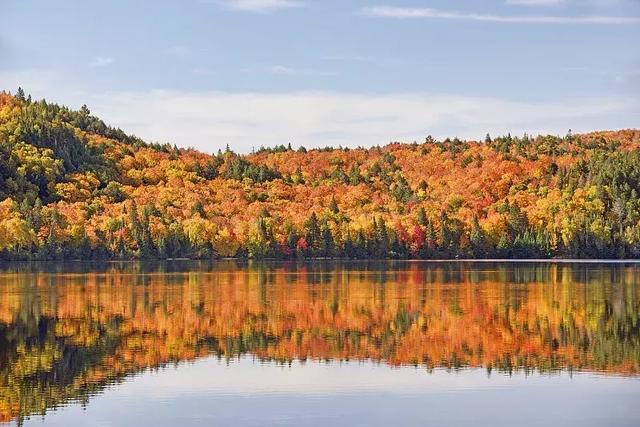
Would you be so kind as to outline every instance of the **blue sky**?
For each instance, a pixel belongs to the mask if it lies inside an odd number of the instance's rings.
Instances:
[[[640,0],[477,0],[455,1],[397,0],[360,1],[272,0],[91,1],[3,0],[0,10],[0,87],[14,91],[18,84],[34,95],[77,107],[84,103],[107,121],[152,141],[170,142],[214,152],[228,143],[240,152],[255,147],[289,142],[306,146],[383,144],[393,140],[407,141],[422,140],[426,135],[480,138],[486,133],[565,133],[568,128],[580,131],[640,126]]]

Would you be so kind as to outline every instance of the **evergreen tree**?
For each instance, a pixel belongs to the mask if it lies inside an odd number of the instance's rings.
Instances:
[[[295,177],[295,183],[299,185],[303,185],[305,182],[300,166],[298,166],[296,170]]]
[[[348,179],[350,185],[355,185],[353,186],[360,184],[362,181],[362,177],[360,173],[359,167],[355,164],[353,164],[349,172]]]
[[[370,256],[370,253],[368,249],[368,243],[361,229],[356,235],[354,243],[354,250],[355,258],[360,259],[366,258]]]
[[[315,212],[312,212],[305,226],[306,230],[306,234],[305,239],[309,247],[313,251],[319,249],[321,242],[321,232],[318,220]]]
[[[388,231],[384,219],[380,219],[376,222],[374,218],[374,238],[375,244],[374,255],[378,257],[387,257],[389,250],[390,245]]]
[[[332,198],[330,202],[329,207],[330,212],[334,214],[338,214],[339,213],[339,209],[336,201],[334,196],[332,196]]]
[[[132,199],[129,210],[129,222],[130,228],[133,238],[137,241],[138,245],[140,244],[141,232],[141,228],[137,210],[137,205],[134,199]]]
[[[19,86],[16,92],[15,97],[15,98],[20,101],[25,101],[25,95],[24,90],[20,87]]]
[[[426,227],[429,221],[425,210],[424,207],[420,207],[419,212],[418,210],[417,218],[418,224],[423,225],[421,226]]]
[[[335,246],[333,237],[330,229],[327,224],[324,224],[321,231],[322,238],[321,243],[321,247],[320,249],[322,256],[329,257],[334,256],[335,252]]]
[[[452,232],[450,228],[449,219],[445,211],[441,212],[440,225],[440,229],[439,238],[440,236],[439,245],[439,250],[443,256],[447,256],[448,257],[452,255],[451,251],[453,243],[453,239]]]
[[[353,240],[351,236],[351,232],[349,231],[344,241],[344,244],[343,255],[349,258],[354,258],[356,257],[355,246]]]
[[[144,208],[142,218],[140,222],[140,230],[139,247],[140,257],[145,258],[152,257],[154,254],[154,250],[153,243],[151,237],[151,231],[149,227],[149,218],[150,214],[149,209]]]
[[[488,251],[487,250],[486,240],[484,234],[484,232],[480,226],[477,216],[474,216],[472,222],[472,226],[470,234],[470,240],[472,255],[476,258],[482,258],[486,256]]]

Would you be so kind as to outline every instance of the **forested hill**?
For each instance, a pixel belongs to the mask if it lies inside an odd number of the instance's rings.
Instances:
[[[242,156],[229,149],[214,155],[168,145],[150,144],[103,123],[84,106],[79,112],[43,101],[33,101],[20,90],[14,95],[0,91],[0,259],[223,257],[267,257],[440,258],[533,257],[640,258],[640,130],[603,131],[583,135],[486,137],[483,141],[435,140],[362,149],[330,148],[310,150],[281,146]]]

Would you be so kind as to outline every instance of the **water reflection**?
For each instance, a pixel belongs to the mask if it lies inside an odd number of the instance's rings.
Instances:
[[[630,264],[375,263],[279,264],[179,262],[167,263],[43,264],[19,264],[0,269],[0,421],[7,421],[41,413],[72,401],[86,401],[105,387],[142,370],[209,355],[230,359],[245,355],[261,360],[288,364],[293,361],[324,360],[340,361],[365,360],[396,366],[413,365],[428,371],[438,368],[453,370],[481,368],[489,372],[524,372],[586,371],[619,376],[637,376],[640,372],[640,267]]]

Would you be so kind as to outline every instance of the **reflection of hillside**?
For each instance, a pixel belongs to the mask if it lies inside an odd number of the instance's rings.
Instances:
[[[137,264],[110,265],[91,273],[54,274],[30,269],[0,272],[0,419],[6,420],[43,411],[72,399],[86,399],[107,384],[145,368],[211,354],[229,357],[247,353],[269,360],[314,359],[370,359],[394,365],[415,364],[427,367],[482,367],[504,371],[584,370],[627,375],[640,374],[640,270],[634,267],[528,266],[400,264],[399,271],[376,272],[365,265],[334,265],[328,269],[280,265],[239,268],[229,264],[187,272],[169,271],[162,265],[145,270]]]

